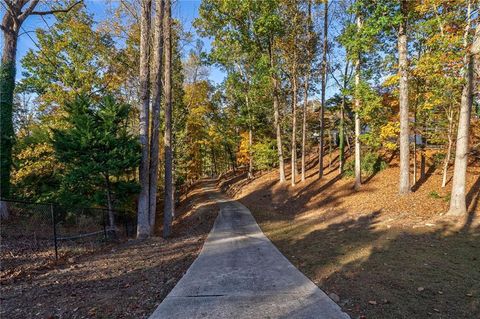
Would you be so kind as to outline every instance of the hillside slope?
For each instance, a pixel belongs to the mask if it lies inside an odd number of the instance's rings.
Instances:
[[[260,174],[251,181],[238,177],[222,183],[228,192],[252,210],[262,229],[274,243],[296,266],[325,291],[339,295],[339,304],[355,318],[480,318],[480,222],[478,204],[480,173],[478,167],[470,167],[468,177],[468,193],[469,215],[459,220],[448,218],[443,214],[448,208],[448,192],[451,185],[442,190],[440,172],[432,167],[428,170],[427,178],[414,187],[415,191],[407,196],[397,196],[398,164],[393,160],[388,168],[373,176],[364,176],[365,184],[359,192],[353,191],[353,179],[339,177],[336,166],[326,169],[326,176],[318,181],[316,166],[312,159],[306,181],[293,187],[288,183],[278,184],[276,171]]]

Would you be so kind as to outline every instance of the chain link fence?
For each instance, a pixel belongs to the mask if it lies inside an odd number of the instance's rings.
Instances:
[[[107,209],[91,208],[69,208],[55,204],[43,204],[18,201],[2,201],[7,205],[8,217],[1,220],[0,236],[1,271],[14,271],[22,268],[22,264],[27,264],[34,260],[37,265],[53,260],[64,258],[68,258],[95,250],[100,248],[110,241],[120,240],[135,236],[136,230],[136,216],[133,212],[116,210],[109,213]],[[113,224],[109,221],[113,220]]]

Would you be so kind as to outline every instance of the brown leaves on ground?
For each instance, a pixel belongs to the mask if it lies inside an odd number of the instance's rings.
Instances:
[[[459,219],[449,218],[443,214],[448,210],[449,183],[445,189],[441,189],[441,171],[432,167],[428,169],[426,179],[417,183],[412,193],[406,196],[398,196],[398,166],[395,159],[390,163],[390,167],[372,176],[363,176],[365,184],[357,193],[353,188],[353,180],[339,176],[337,167],[325,168],[326,176],[320,181],[317,176],[318,165],[315,161],[316,156],[312,156],[307,173],[307,180],[292,187],[289,182],[278,184],[278,174],[276,170],[258,175],[253,181],[247,181],[242,175],[223,183],[230,193],[251,209],[264,232],[295,265],[326,292],[338,294],[340,306],[354,318],[463,318],[480,318],[480,223],[478,203],[480,183],[480,168],[470,163],[468,175],[467,200],[469,204],[469,214]]]
[[[158,237],[143,241],[131,240],[90,255],[81,256],[62,265],[40,270],[12,281],[2,281],[1,292],[1,308],[0,317],[5,318],[145,318],[149,316],[182,276],[198,254],[219,210],[208,198],[208,194],[201,193],[201,184],[190,193],[189,198],[177,211],[177,218],[174,224],[172,237],[167,240]]]

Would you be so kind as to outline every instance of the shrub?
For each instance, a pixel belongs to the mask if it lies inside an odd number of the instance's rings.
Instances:
[[[368,152],[363,155],[361,162],[361,169],[362,173],[369,174],[373,174],[383,170],[388,167],[388,163],[378,154],[372,152]],[[355,168],[354,160],[350,160],[345,163],[344,172],[345,176],[353,177],[355,175],[354,166]]]

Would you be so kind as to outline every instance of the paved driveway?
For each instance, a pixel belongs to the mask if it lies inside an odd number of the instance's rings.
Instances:
[[[220,212],[200,254],[184,276],[154,312],[149,319],[161,319],[226,318],[230,319],[243,318],[349,318],[331,299],[289,262],[267,238],[260,229],[249,210],[237,201],[231,200],[218,193],[214,196],[221,208]]]

